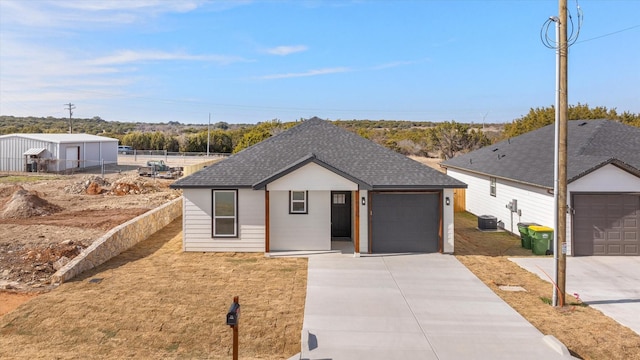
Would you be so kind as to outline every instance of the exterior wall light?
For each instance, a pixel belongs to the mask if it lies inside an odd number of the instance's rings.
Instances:
[[[448,197],[446,197],[445,200],[446,205],[449,206],[450,204],[450,198]]]
[[[366,201],[365,197],[362,197],[361,199],[361,203],[363,206],[366,205]]]

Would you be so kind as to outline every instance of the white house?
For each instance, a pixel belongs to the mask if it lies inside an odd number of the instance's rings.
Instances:
[[[174,183],[171,187],[184,189],[183,245],[184,251],[227,251],[266,252],[297,250],[332,250],[332,240],[352,241],[356,253],[435,252],[453,252],[454,244],[453,217],[453,189],[466,187],[463,183],[323,120],[313,118]]]
[[[567,182],[567,241],[568,253],[574,255],[640,255],[640,129],[609,120],[569,121],[568,130]],[[551,125],[446,161],[440,164],[447,169],[447,174],[468,184],[466,192],[466,210],[477,215],[493,215],[503,222],[506,230],[518,234],[517,222],[533,222],[553,228],[554,222],[553,178],[554,174],[554,126]],[[513,203],[512,211],[506,206]]]
[[[10,134],[0,136],[0,171],[22,171],[57,172],[70,171],[74,169],[99,166],[103,163],[106,164],[117,163],[117,155],[118,139],[86,134]]]

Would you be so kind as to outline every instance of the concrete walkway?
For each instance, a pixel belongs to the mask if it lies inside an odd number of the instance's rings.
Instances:
[[[567,257],[566,268],[566,290],[568,294],[578,293],[582,301],[597,309],[614,320],[640,334],[640,257],[634,256],[589,256],[585,257]],[[550,280],[542,271],[546,272],[549,276],[554,277],[552,258],[511,258],[510,260],[527,270],[538,275],[543,279],[550,282]]]
[[[421,254],[355,258],[344,255],[322,255],[309,257],[307,291],[304,319],[302,359],[540,359],[572,359],[565,347],[553,337],[543,335],[488,288],[453,256],[438,254]]]

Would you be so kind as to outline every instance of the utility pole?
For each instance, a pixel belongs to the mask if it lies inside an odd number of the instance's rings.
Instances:
[[[567,12],[567,0],[559,0],[559,27],[560,33],[558,46],[559,58],[559,92],[558,96],[559,100],[558,119],[559,124],[558,129],[558,175],[557,228],[555,230],[557,234],[556,252],[558,264],[556,283],[558,292],[557,297],[559,300],[560,305],[564,305],[566,298],[566,224],[567,210],[567,149],[568,127],[568,52],[567,23],[568,19]]]
[[[72,110],[75,109],[75,105],[71,103],[67,103],[69,104],[63,104],[67,107],[65,109],[69,111],[69,134],[72,134],[72,114],[73,114]]]
[[[211,118],[211,114],[209,113],[208,125],[207,130],[207,158],[209,157],[210,141],[210,128]]]

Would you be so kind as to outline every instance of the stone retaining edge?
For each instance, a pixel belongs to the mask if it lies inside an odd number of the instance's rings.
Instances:
[[[60,284],[71,279],[85,271],[96,267],[102,264],[144,240],[182,215],[182,210],[183,198],[179,197],[157,208],[153,209],[130,220],[112,229],[104,235],[96,240],[68,263],[57,271],[51,278],[51,284]]]

